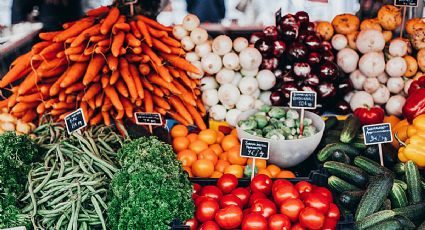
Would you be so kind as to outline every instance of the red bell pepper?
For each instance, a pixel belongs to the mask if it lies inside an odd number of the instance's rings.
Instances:
[[[406,119],[411,123],[415,117],[416,117],[422,114],[425,114],[425,88],[421,88],[411,93],[407,99],[402,109],[403,114]]]
[[[375,107],[369,108],[371,107],[366,107],[364,108],[358,108],[354,111],[354,115],[358,117],[362,125],[368,125],[382,123],[385,115],[385,113],[383,109],[379,107]]]

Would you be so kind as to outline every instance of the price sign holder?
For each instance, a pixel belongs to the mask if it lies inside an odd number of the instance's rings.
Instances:
[[[123,4],[125,5],[129,5],[130,7],[130,15],[133,16],[134,14],[134,4],[135,4],[139,1],[137,0],[123,0]]]
[[[290,98],[289,107],[295,109],[301,109],[300,118],[300,136],[301,138],[303,134],[304,122],[303,122],[305,115],[305,109],[315,109],[317,105],[317,93],[312,91],[291,91],[290,96]]]
[[[397,6],[402,7],[403,9],[403,18],[401,26],[400,37],[401,39],[403,35],[405,21],[406,15],[407,7],[418,7],[418,0],[394,0],[394,5]]]
[[[270,146],[268,141],[264,141],[248,139],[243,138],[241,140],[240,155],[241,157],[245,157],[252,158],[252,165],[251,180],[252,180],[255,174],[255,160],[258,159],[265,159],[265,160],[269,159],[269,154]]]
[[[380,160],[381,165],[384,166],[383,154],[382,149],[382,144],[385,143],[389,143],[393,141],[393,137],[391,129],[391,124],[389,123],[380,123],[382,124],[367,125],[362,127],[364,138],[364,142],[367,146],[368,145],[378,144]]]
[[[82,108],[79,108],[79,109],[67,115],[64,119],[68,134],[70,134],[75,131],[79,131],[80,130],[87,126],[87,123],[85,117],[84,118],[84,113]]]
[[[161,126],[162,124],[162,118],[161,114],[157,113],[151,113],[139,112],[135,112],[134,114],[135,120],[137,125],[148,125],[150,133],[152,133],[152,127],[153,125],[157,126]]]

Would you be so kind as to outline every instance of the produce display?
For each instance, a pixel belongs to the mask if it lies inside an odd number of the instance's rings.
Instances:
[[[15,132],[18,134],[30,134],[36,127],[34,124],[24,120],[18,119],[9,113],[8,109],[6,108],[2,108],[2,112],[0,114],[0,134],[3,134],[4,132],[11,131]]]

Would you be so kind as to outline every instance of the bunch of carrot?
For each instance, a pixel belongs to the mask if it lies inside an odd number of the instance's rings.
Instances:
[[[13,94],[0,102],[0,107],[8,107],[13,115],[26,122],[35,121],[46,113],[61,121],[68,114],[78,108],[82,108],[90,126],[103,122],[108,125],[114,120],[121,121],[125,116],[132,120],[136,111],[155,112],[170,116],[185,125],[196,124],[201,130],[206,128],[202,118],[206,112],[200,99],[199,80],[189,78],[186,72],[199,73],[199,70],[183,58],[185,54],[179,41],[172,36],[172,29],[144,16],[129,17],[122,15],[117,7],[107,7],[103,6],[87,12],[87,17],[75,22],[65,23],[62,31],[48,32],[39,35],[42,41],[34,45],[31,51],[21,56],[14,61],[10,70],[0,82],[0,88],[8,88]]]

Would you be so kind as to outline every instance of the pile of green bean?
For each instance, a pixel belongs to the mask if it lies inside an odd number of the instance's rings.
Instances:
[[[37,136],[36,140],[46,151],[43,163],[36,164],[28,175],[28,194],[21,200],[27,204],[23,211],[31,216],[34,229],[65,229],[69,230],[90,229],[106,229],[105,217],[107,212],[106,199],[110,181],[114,173],[118,170],[115,161],[116,150],[123,144],[124,139],[106,126],[93,127],[82,133],[75,133],[68,135],[62,126],[54,124],[41,125],[35,132]]]

